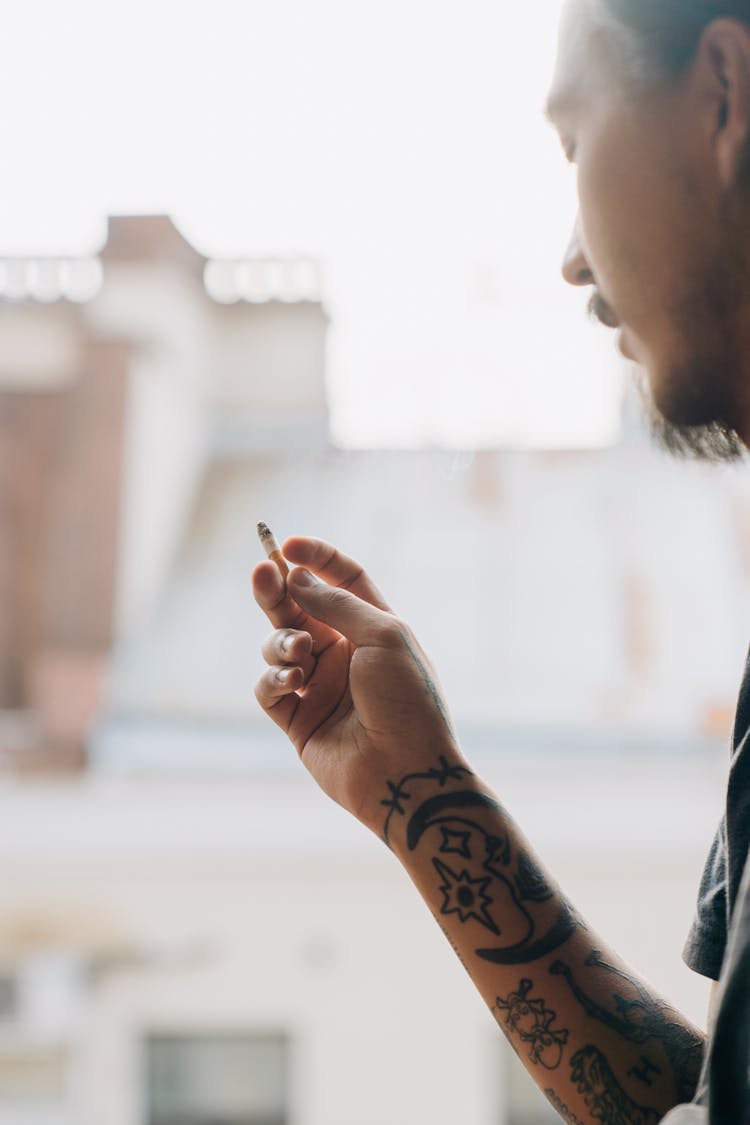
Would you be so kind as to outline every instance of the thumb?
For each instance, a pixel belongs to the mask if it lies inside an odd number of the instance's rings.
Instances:
[[[392,615],[377,608],[347,590],[322,582],[309,571],[303,568],[296,568],[287,577],[287,588],[298,605],[311,616],[336,630],[357,646],[373,645],[382,647],[391,643],[396,632],[400,633],[396,620]]]

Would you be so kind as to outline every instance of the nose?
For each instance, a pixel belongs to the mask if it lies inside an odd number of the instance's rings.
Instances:
[[[580,216],[577,214],[569,242],[563,258],[562,273],[564,280],[571,285],[578,286],[590,285],[594,283],[594,277],[584,252],[582,244],[581,233]]]

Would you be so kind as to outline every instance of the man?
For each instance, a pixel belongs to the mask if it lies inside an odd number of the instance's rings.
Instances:
[[[685,953],[691,965],[714,978],[722,976],[707,1050],[702,1035],[632,972],[584,922],[540,863],[513,821],[463,757],[435,673],[407,625],[391,613],[382,595],[359,565],[318,539],[292,538],[283,550],[295,567],[286,586],[273,563],[260,564],[254,578],[256,598],[276,629],[262,650],[269,667],[255,689],[261,706],[285,730],[322,789],[383,838],[407,870],[517,1052],[560,1116],[571,1122],[652,1125],[674,1108],[670,1123],[700,1120],[737,1125],[750,1111],[747,1083],[750,1029],[750,897],[742,880],[750,818],[750,767],[744,751],[750,719],[750,685],[740,695],[727,814],[707,865],[696,922]],[[569,283],[594,287],[591,308],[604,322],[619,329],[619,347],[645,370],[655,427],[672,450],[715,459],[737,457],[750,441],[750,3],[733,0],[568,0],[548,109],[568,157],[578,168],[579,212],[562,272]]]

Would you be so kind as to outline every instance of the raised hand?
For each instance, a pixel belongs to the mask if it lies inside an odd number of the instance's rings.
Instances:
[[[297,565],[285,584],[274,563],[260,563],[253,574],[254,595],[275,629],[263,646],[263,656],[269,666],[256,685],[256,696],[262,708],[287,733],[307,768],[327,794],[376,831],[383,829],[381,801],[389,779],[434,763],[440,755],[457,762],[462,761],[444,700],[431,664],[408,627],[393,613],[372,581],[356,562],[321,540],[299,537],[286,540],[282,551],[289,562]]]

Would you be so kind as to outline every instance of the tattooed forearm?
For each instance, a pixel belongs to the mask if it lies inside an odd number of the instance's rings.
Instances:
[[[554,1090],[547,1088],[544,1092],[550,1103],[560,1116],[570,1125],[583,1125],[583,1123],[561,1100]]]
[[[657,1125],[663,1115],[655,1109],[638,1105],[627,1095],[617,1081],[605,1057],[596,1047],[589,1045],[576,1052],[571,1059],[571,1078],[590,1109],[592,1117],[604,1125]]]
[[[443,916],[453,915],[459,922],[477,926],[497,941],[475,949],[476,956],[495,964],[524,964],[556,951],[571,935],[579,924],[565,903],[544,913],[544,923],[540,923],[538,908],[555,897],[544,875],[532,857],[512,844],[510,832],[502,829],[511,822],[505,811],[491,796],[481,790],[448,788],[448,781],[462,781],[471,771],[440,758],[437,768],[404,776],[399,782],[388,782],[389,796],[381,802],[387,810],[383,838],[388,845],[394,818],[406,818],[406,844],[411,853],[427,841],[432,850],[432,863],[437,877],[436,890],[442,897],[440,912]],[[415,781],[431,782],[441,790],[411,810]],[[484,825],[489,812],[497,824],[493,832]]]
[[[471,771],[466,767],[450,764],[445,757],[441,755],[438,760],[438,766],[425,771],[408,774],[397,783],[387,782],[390,796],[380,802],[388,810],[384,827],[384,840],[388,845],[391,820],[394,814],[401,816],[407,815],[405,805],[412,797],[412,793],[405,788],[409,783],[418,780],[433,781],[442,789],[450,779],[459,781],[471,775]]]
[[[507,965],[528,963],[539,959],[555,951],[569,939],[578,926],[577,919],[564,903],[553,925],[547,929],[535,940],[528,940],[506,948],[498,947],[478,948],[476,952],[477,956],[491,963]]]
[[[457,945],[445,927],[438,919],[438,924],[446,939],[456,955],[459,961],[466,971],[470,974],[470,971]]]
[[[564,977],[573,993],[588,1015],[602,1023],[630,1042],[641,1045],[650,1042],[660,1043],[672,1069],[680,1102],[692,1099],[698,1081],[703,1051],[703,1039],[683,1023],[664,1002],[652,996],[640,982],[604,960],[598,950],[593,950],[585,960],[586,967],[603,970],[630,984],[638,997],[630,1000],[618,994],[613,995],[614,1010],[603,1006],[586,991],[575,977],[569,965],[558,959],[551,965],[550,972]],[[645,1059],[641,1059],[647,1066],[633,1067],[633,1075],[648,1084],[649,1073],[659,1069]]]
[[[628,1072],[628,1077],[633,1077],[647,1086],[653,1085],[653,1076],[663,1074],[662,1070],[646,1057],[642,1055],[637,1065],[632,1067]]]
[[[529,1046],[528,1057],[534,1065],[538,1064],[548,1070],[556,1070],[562,1059],[562,1049],[568,1038],[568,1030],[552,1028],[557,1013],[547,1008],[543,999],[528,997],[534,983],[528,979],[522,979],[517,990],[504,998],[498,997],[493,1009],[512,1043],[515,1036]]]
[[[429,833],[438,853],[432,861],[440,880],[437,888],[443,896],[441,914],[456,914],[461,922],[473,921],[500,941],[491,946],[481,946],[475,950],[477,957],[498,964],[521,964],[535,960],[557,949],[573,932],[574,920],[564,905],[550,924],[539,932],[531,906],[553,897],[543,877],[529,858],[515,855],[508,836],[488,832],[477,815],[489,811],[506,820],[504,809],[487,794],[474,790],[443,792],[427,799],[416,809],[407,826],[407,847],[413,852]],[[462,862],[456,863],[457,848]],[[451,863],[440,857],[450,855]]]

